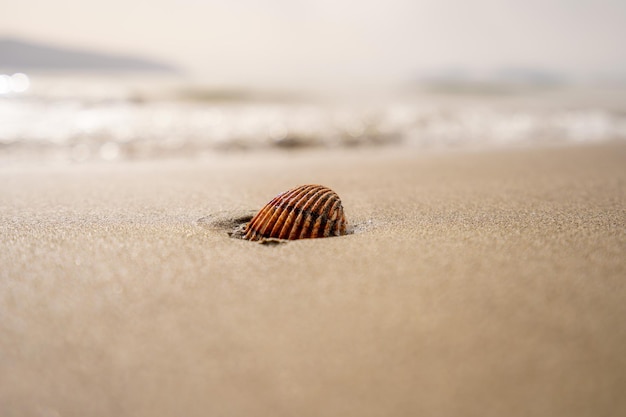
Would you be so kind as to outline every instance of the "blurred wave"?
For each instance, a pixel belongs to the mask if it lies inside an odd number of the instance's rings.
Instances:
[[[583,143],[626,139],[626,89],[568,86],[525,89],[517,87],[513,90],[453,89],[436,90],[427,85],[421,89],[399,89],[379,94],[354,97],[217,89],[198,86],[175,77],[101,77],[96,75],[68,77],[32,76],[26,91],[0,91],[0,161],[49,160],[74,161],[140,159],[199,156],[211,152],[309,148],[341,148],[375,146],[400,146],[429,149],[523,146]]]

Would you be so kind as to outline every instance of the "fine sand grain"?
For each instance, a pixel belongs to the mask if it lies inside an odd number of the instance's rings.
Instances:
[[[396,150],[233,155],[190,161],[0,168],[0,416],[9,416],[591,416],[626,415],[626,145],[615,144],[575,148],[432,154]],[[299,241],[271,246],[230,238],[227,233],[279,192],[304,183],[326,184],[340,195],[354,233],[345,237]]]

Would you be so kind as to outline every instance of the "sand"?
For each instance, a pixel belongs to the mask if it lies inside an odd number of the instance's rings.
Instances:
[[[608,416],[626,414],[626,144],[608,144],[565,148],[440,153],[387,149],[255,154],[230,154],[189,161],[130,162],[42,167],[17,165],[0,168],[0,408],[2,416]],[[346,237],[298,241],[271,247],[227,237],[235,218],[254,212],[279,192],[303,183],[322,183],[339,193],[355,233]]]

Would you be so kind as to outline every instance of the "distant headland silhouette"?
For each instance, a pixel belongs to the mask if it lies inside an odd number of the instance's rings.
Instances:
[[[172,65],[159,61],[146,58],[104,53],[51,45],[14,38],[0,38],[0,71],[75,71],[96,72],[100,71],[109,72],[143,72],[180,73],[179,69]]]

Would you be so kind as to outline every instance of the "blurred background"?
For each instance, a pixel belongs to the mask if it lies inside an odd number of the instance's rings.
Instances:
[[[187,0],[55,0],[0,0],[0,163],[113,161],[177,157],[200,157],[208,153],[270,149],[328,148],[402,146],[424,149],[480,148],[581,143],[626,139],[626,3],[621,0],[375,0],[364,2],[353,0],[237,0],[221,1]]]

